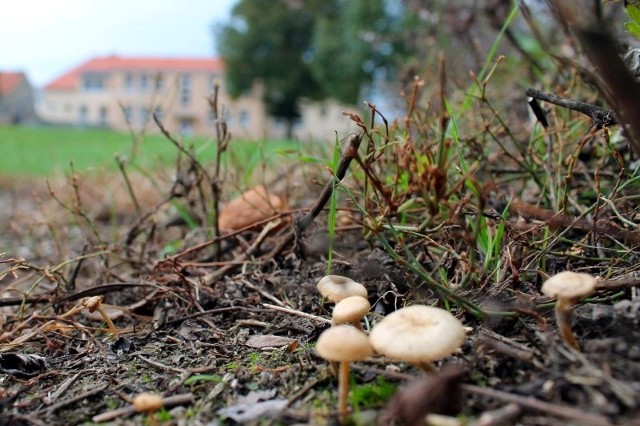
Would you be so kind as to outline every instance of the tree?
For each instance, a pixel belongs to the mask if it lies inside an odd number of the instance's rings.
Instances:
[[[360,102],[363,88],[388,74],[394,67],[394,59],[392,54],[396,48],[393,44],[393,34],[400,17],[390,12],[389,1],[379,0],[342,0],[338,2],[340,12],[337,17],[327,16],[319,17],[315,29],[313,39],[314,62],[312,69],[327,95],[346,103],[354,104]]]
[[[219,51],[225,63],[227,88],[232,96],[237,96],[252,89],[257,82],[262,85],[264,101],[270,114],[285,119],[288,123],[286,136],[291,137],[293,124],[296,118],[300,117],[299,102],[301,98],[320,99],[325,97],[321,86],[312,72],[312,64],[313,54],[311,50],[313,31],[317,15],[330,15],[335,8],[335,2],[330,0],[242,0],[232,9],[232,21],[222,28],[219,35]]]
[[[393,66],[392,54],[395,48],[389,41],[400,18],[389,11],[395,0],[241,0],[233,9],[231,22],[221,28],[218,35],[218,49],[225,63],[228,89],[231,96],[237,96],[252,89],[256,83],[261,83],[265,103],[271,115],[285,119],[288,124],[288,136],[290,136],[294,120],[300,116],[299,103],[302,98],[317,100],[331,97],[346,103],[355,104],[359,103],[363,87],[380,78],[381,70],[387,70]]]

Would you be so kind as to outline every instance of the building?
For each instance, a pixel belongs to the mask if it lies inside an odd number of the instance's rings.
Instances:
[[[272,137],[283,137],[285,128],[266,114],[258,84],[251,92],[236,99],[231,99],[224,89],[223,62],[214,58],[155,58],[108,56],[93,58],[65,73],[45,86],[38,107],[39,115],[44,122],[54,124],[101,127],[123,131],[158,130],[151,116],[155,112],[169,131],[186,135],[190,134],[208,136],[214,134],[216,121],[207,100],[213,93],[215,81],[222,82],[218,100],[230,131],[234,136],[251,138]],[[335,108],[340,108],[332,102],[303,107],[303,118],[295,127],[295,134],[306,139],[333,139],[336,130],[341,131],[352,126]],[[332,128],[332,121],[338,127]]]
[[[21,72],[0,72],[0,123],[5,124],[16,124],[36,121],[33,89],[25,74]]]

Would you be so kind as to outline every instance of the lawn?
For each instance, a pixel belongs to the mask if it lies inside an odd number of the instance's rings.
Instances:
[[[56,127],[33,127],[1,126],[0,131],[0,149],[4,158],[0,163],[0,175],[9,176],[48,176],[70,172],[70,162],[76,171],[86,172],[114,171],[118,169],[117,156],[129,160],[132,166],[148,170],[173,164],[179,150],[166,138],[158,133],[144,136],[135,155],[133,154],[134,138],[131,134],[101,129],[80,129]],[[298,145],[295,141],[277,140],[253,141],[234,140],[227,158],[246,164],[256,164],[264,158],[276,158],[281,155],[275,152],[296,152]],[[215,156],[215,142],[213,138],[193,137],[182,140],[186,147],[193,147],[199,160],[206,163]]]

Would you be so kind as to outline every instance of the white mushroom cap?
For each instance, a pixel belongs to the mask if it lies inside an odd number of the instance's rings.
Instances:
[[[595,291],[596,278],[586,273],[578,273],[570,271],[565,271],[554,275],[545,281],[541,287],[541,291],[544,295],[558,299],[573,301],[578,300],[591,294]]]
[[[358,283],[351,279],[346,277],[335,275],[326,275],[317,283],[317,288],[321,295],[334,302],[337,302],[347,297],[357,295],[366,298],[368,297],[368,293],[366,289],[362,284]]]
[[[371,306],[368,300],[361,296],[350,296],[343,299],[337,303],[333,310],[332,317],[334,324],[341,324],[350,323],[361,320],[370,310]]]
[[[376,351],[387,356],[418,365],[443,358],[451,354],[462,345],[466,335],[465,330],[461,322],[446,310],[422,305],[412,305],[398,310],[388,315],[374,326],[370,334],[370,342]]]
[[[349,325],[339,325],[325,330],[320,336],[316,344],[316,351],[319,356],[330,361],[352,361],[359,360],[373,353],[373,349],[366,334]]]

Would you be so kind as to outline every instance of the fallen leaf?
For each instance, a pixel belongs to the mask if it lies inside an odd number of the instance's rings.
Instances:
[[[276,415],[284,409],[288,405],[288,400],[284,399],[272,399],[276,393],[276,389],[264,391],[252,391],[248,394],[239,398],[236,403],[226,408],[218,410],[217,414],[229,418],[238,423],[244,423]]]
[[[245,192],[225,205],[221,210],[218,221],[220,229],[237,230],[252,225],[273,215],[284,205],[283,200],[278,196],[272,193],[268,193],[265,187],[261,185],[253,188]]]
[[[26,378],[33,377],[46,371],[50,368],[45,357],[33,354],[9,353],[4,353],[0,355],[0,373],[9,374],[17,377]]]
[[[245,343],[245,345],[254,348],[260,349],[268,347],[279,347],[291,345],[296,340],[288,337],[273,335],[253,335],[249,337]]]

